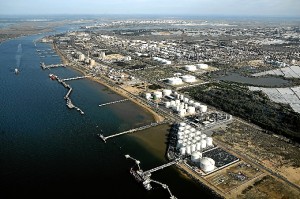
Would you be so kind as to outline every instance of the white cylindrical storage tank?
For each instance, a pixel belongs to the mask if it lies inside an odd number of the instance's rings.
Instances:
[[[185,109],[181,109],[179,112],[179,116],[182,117],[184,117],[186,114],[186,110]]]
[[[188,145],[186,147],[186,153],[189,155],[191,155],[191,147],[192,146]]]
[[[160,91],[154,91],[153,94],[155,96],[158,98],[161,98],[162,96],[162,92]]]
[[[178,105],[180,105],[180,100],[175,100],[175,104]]]
[[[190,83],[191,82],[195,82],[196,81],[196,77],[191,75],[185,75],[180,78],[185,82]]]
[[[213,146],[213,141],[212,137],[206,137],[207,146]]]
[[[196,136],[195,139],[195,140],[200,141],[201,139],[201,137],[200,136]]]
[[[197,67],[194,65],[186,65],[184,66],[185,70],[190,71],[192,72],[197,70]]]
[[[182,140],[186,137],[184,135],[178,135],[178,139]]]
[[[195,102],[194,105],[196,107],[200,107],[201,104],[199,102]]]
[[[171,106],[171,102],[167,101],[166,103],[165,101],[165,107],[168,108]]]
[[[187,136],[188,135],[190,134],[190,131],[187,129],[185,129],[184,132]]]
[[[192,100],[190,100],[189,103],[189,105],[193,106],[194,105],[194,101]]]
[[[178,130],[179,128],[179,131],[184,131],[185,129],[185,127],[183,126],[179,126]]]
[[[198,142],[196,144],[196,150],[199,151],[201,150],[201,144],[202,143]]]
[[[196,163],[199,162],[201,157],[200,156],[199,152],[194,152],[193,154],[192,152],[191,159],[192,161]]]
[[[201,149],[205,149],[207,147],[206,140],[201,140]]]
[[[184,104],[184,108],[187,109],[188,108],[188,104]]]
[[[192,144],[190,140],[188,138],[187,145],[188,146]]]
[[[183,140],[178,140],[177,143],[177,148],[179,148],[183,146]]]
[[[166,89],[163,90],[163,95],[166,96],[170,96],[172,94],[172,90]]]
[[[190,129],[192,127],[190,125],[186,125],[185,129]]]
[[[205,172],[210,172],[214,170],[215,166],[215,161],[212,159],[207,157],[203,157],[200,161],[200,168]]]
[[[183,100],[184,99],[184,95],[181,94],[180,96],[180,100]]]
[[[194,144],[196,144],[198,141],[195,139],[193,139],[192,142]]]
[[[199,135],[197,136],[201,135],[201,131],[196,131],[196,135]]]
[[[195,107],[191,106],[189,106],[187,110],[188,113],[190,114],[194,114],[195,112]]]
[[[185,141],[182,145],[182,147],[185,147],[185,149],[187,145]]]
[[[175,106],[176,104],[174,100],[171,100],[170,103],[171,106]]]
[[[196,130],[193,126],[190,130],[192,132],[196,132]]]
[[[208,69],[208,65],[206,64],[196,64],[196,67],[199,69]]]
[[[149,100],[151,97],[152,96],[151,93],[145,93],[145,98]]]
[[[179,85],[183,83],[181,78],[175,77],[171,77],[173,78],[168,78],[167,80],[169,84],[174,85]]]
[[[189,138],[193,138],[194,137],[192,132],[191,134],[190,132],[189,137]]]
[[[185,103],[188,103],[189,101],[189,99],[185,97],[184,100]]]
[[[185,127],[186,125],[186,123],[185,122],[182,122],[179,124],[181,127]]]
[[[206,134],[201,134],[201,139],[204,139],[208,136]]]
[[[187,148],[184,147],[180,148],[180,153],[181,155],[185,155],[186,153],[186,149]]]
[[[196,151],[196,144],[192,144],[191,147],[191,151],[194,152]]]
[[[207,110],[207,106],[205,105],[200,105],[200,107],[199,107],[201,112],[206,112]]]
[[[184,135],[184,132],[182,131],[178,131],[177,134],[179,136]]]

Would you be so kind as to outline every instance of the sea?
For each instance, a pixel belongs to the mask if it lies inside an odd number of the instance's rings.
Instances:
[[[36,42],[41,38],[47,35],[78,29],[75,25],[66,25],[47,33],[25,36],[0,43],[0,198],[54,198],[59,197],[74,198],[145,198],[170,198],[168,191],[160,186],[153,184],[153,189],[148,191],[130,175],[129,169],[134,165],[134,161],[125,158],[126,153],[139,160],[143,169],[147,170],[166,163],[166,159],[156,157],[150,149],[137,139],[129,135],[124,135],[111,139],[104,143],[96,134],[110,135],[154,122],[153,116],[137,105],[129,101],[108,106],[101,107],[97,105],[125,98],[118,95],[100,84],[88,79],[75,80],[67,82],[73,89],[70,97],[73,103],[84,111],[84,116],[74,109],[69,109],[64,98],[68,90],[56,81],[50,79],[48,74],[52,73],[62,78],[81,76],[80,72],[67,67],[44,70],[40,67],[40,62],[47,64],[56,64],[61,63],[60,58],[51,50],[51,44]],[[215,198],[213,194],[202,185],[193,181],[181,172],[174,166],[153,173],[152,179],[156,180],[168,185],[173,195],[180,199],[205,198]],[[43,58],[39,55],[37,50],[48,52]],[[15,68],[19,69],[19,74],[14,73]]]

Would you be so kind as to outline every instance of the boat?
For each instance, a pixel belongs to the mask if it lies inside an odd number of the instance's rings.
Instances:
[[[19,72],[18,68],[16,68],[14,69],[15,73],[16,74],[20,73]]]
[[[55,80],[56,80],[56,76],[53,74],[49,74],[50,79]]]

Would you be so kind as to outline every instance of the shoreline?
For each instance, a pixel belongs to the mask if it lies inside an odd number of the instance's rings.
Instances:
[[[98,83],[106,87],[112,91],[128,99],[145,110],[146,111],[150,113],[155,121],[156,122],[160,122],[164,121],[165,118],[160,115],[154,111],[149,107],[143,104],[137,100],[132,98],[123,91],[118,88],[116,88],[107,84],[106,82],[99,79],[97,79],[94,77],[89,77],[87,78]],[[56,46],[55,44],[51,43],[52,47],[54,50],[59,56],[64,64],[68,64],[69,67],[75,70],[76,70],[84,75],[86,75],[86,72],[73,64],[70,64],[69,60],[64,56]],[[106,77],[100,76],[101,77],[106,79]]]

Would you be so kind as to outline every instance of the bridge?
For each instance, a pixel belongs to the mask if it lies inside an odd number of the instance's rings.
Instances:
[[[43,70],[53,68],[62,67],[66,67],[66,65],[64,64],[53,64],[47,65],[43,62],[41,62],[40,65],[41,66]]]
[[[106,141],[107,139],[122,135],[131,133],[143,130],[163,124],[169,122],[166,120],[162,122],[160,122],[152,123],[148,125],[143,126],[125,131],[115,134],[108,136],[105,137],[103,134],[97,134],[99,138],[100,137],[106,144]]]
[[[98,105],[100,107],[112,104],[124,102],[130,100],[128,99],[122,99],[124,100],[120,100],[106,103]]]
[[[76,77],[68,78],[64,79],[61,79],[61,81],[69,81],[73,80],[82,79],[89,77],[90,76],[78,76]]]

